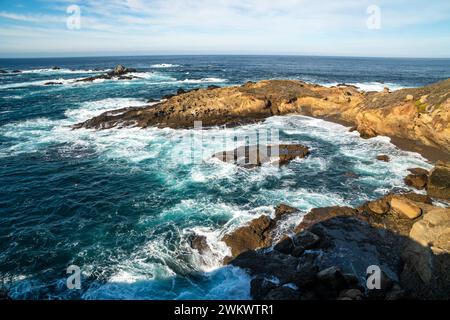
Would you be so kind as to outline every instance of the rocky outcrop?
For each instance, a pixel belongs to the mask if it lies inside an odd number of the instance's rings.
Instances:
[[[312,209],[295,229],[295,234],[286,237],[273,245],[273,250],[247,250],[238,255],[230,264],[246,269],[254,278],[251,284],[251,294],[255,299],[278,300],[300,299],[304,300],[329,299],[347,300],[378,299],[392,300],[405,298],[414,299],[448,299],[450,295],[450,277],[447,272],[450,262],[450,210],[434,206],[428,196],[412,193],[390,194],[378,200],[369,202],[358,208],[336,207]],[[373,290],[368,287],[367,283],[371,266],[380,267],[380,289]],[[294,208],[283,205],[276,208],[280,212],[294,213]],[[264,236],[266,243],[271,239]],[[264,226],[269,224],[267,220]]]
[[[283,115],[293,113],[346,122],[354,125],[363,137],[369,138],[378,135],[383,135],[409,140],[413,145],[421,144],[438,148],[449,153],[450,149],[450,98],[448,94],[450,87],[450,79],[421,88],[400,90],[393,92],[362,92],[351,86],[324,87],[299,81],[281,80],[270,80],[233,87],[195,90],[172,97],[154,107],[131,110],[123,114],[115,116],[102,115],[75,126],[75,128],[89,128],[102,129],[116,127],[131,123],[136,126],[145,128],[150,126],[178,128],[192,128],[195,121],[202,121],[204,126],[233,125],[258,121],[274,115]]]
[[[272,241],[271,232],[274,226],[274,221],[267,216],[264,215],[250,222],[249,225],[241,227],[236,230],[230,234],[225,235],[222,240],[231,248],[231,252],[233,257],[237,256],[241,253],[250,250],[266,247],[270,245]]]
[[[450,163],[446,162],[438,161],[435,167],[431,172],[427,184],[427,190],[428,194],[432,197],[438,198],[446,200],[450,200]]]
[[[117,65],[112,71],[105,74],[98,75],[90,77],[77,80],[74,82],[93,82],[97,80],[109,80],[113,79],[122,80],[128,80],[137,79],[138,77],[128,74],[137,72],[137,70],[132,68],[127,68],[121,65]]]
[[[310,153],[309,148],[301,145],[277,145],[271,146],[258,145],[254,146],[248,146],[240,147],[232,151],[227,151],[218,153],[212,156],[224,162],[232,163],[243,167],[250,168],[263,165],[263,164],[270,163],[277,165],[285,165],[297,158],[306,158]]]
[[[7,74],[8,72],[4,70],[0,70],[0,74]]]

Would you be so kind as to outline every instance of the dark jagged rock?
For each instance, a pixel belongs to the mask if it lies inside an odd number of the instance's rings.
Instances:
[[[7,74],[8,72],[4,70],[0,70],[0,74]]]
[[[23,72],[20,70],[13,70],[11,73],[18,74]]]
[[[129,80],[138,79],[138,77],[128,74],[137,72],[137,70],[132,68],[127,68],[121,65],[117,65],[113,70],[105,74],[98,75],[86,78],[76,80],[75,82],[92,82],[98,80],[109,80],[113,79],[124,80]]]
[[[292,296],[304,300],[329,299],[350,300],[373,299],[393,300],[402,299],[443,299],[448,298],[450,291],[450,276],[447,271],[450,266],[450,209],[435,207],[428,196],[411,193],[391,194],[371,203],[391,204],[382,210],[385,214],[375,213],[369,209],[369,202],[359,208],[337,207],[314,209],[304,217],[302,222],[296,229],[296,235],[284,238],[274,246],[274,250],[251,250],[238,255],[231,264],[245,269],[259,280],[254,282],[252,292],[258,292],[258,299],[274,299],[279,295],[270,295],[269,292],[284,292],[284,288],[290,288]],[[367,272],[368,266],[377,266],[381,269],[380,290],[371,290],[365,285],[369,275]],[[407,204],[407,209],[419,209],[421,215],[415,218],[408,217],[402,204]],[[260,279],[274,279],[269,284]]]
[[[192,248],[196,250],[201,254],[203,254],[208,251],[210,250],[210,248],[207,242],[207,240],[205,236],[197,235],[192,235],[188,238],[191,248]]]
[[[310,153],[309,148],[301,145],[281,145],[271,146],[258,145],[254,146],[250,146],[240,147],[232,151],[227,151],[218,153],[212,156],[225,162],[233,163],[246,168],[251,168],[260,166],[266,163],[273,163],[279,165],[285,165],[287,164],[296,158],[306,158]]]
[[[58,70],[61,70],[61,68],[57,66],[54,66],[50,69],[52,70],[56,70],[54,71]]]
[[[61,85],[64,83],[60,82],[47,82],[43,85],[48,86],[57,85]]]
[[[427,191],[429,196],[437,198],[446,200],[450,200],[450,163],[446,162],[438,161],[435,167],[430,173],[427,185]]]

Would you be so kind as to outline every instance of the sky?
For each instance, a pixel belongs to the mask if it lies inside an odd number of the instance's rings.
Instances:
[[[387,57],[450,58],[450,0],[231,0],[27,0],[0,0],[0,57],[104,56],[110,55],[187,54],[276,54]]]

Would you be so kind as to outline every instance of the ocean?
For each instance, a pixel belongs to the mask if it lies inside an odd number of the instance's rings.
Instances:
[[[186,137],[192,135],[192,130],[123,128],[100,131],[86,130],[71,130],[70,126],[110,110],[142,105],[182,89],[236,85],[264,79],[296,79],[329,86],[341,83],[353,84],[364,90],[396,89],[426,85],[450,77],[450,59],[406,59],[270,56],[151,56],[135,57],[25,59],[0,59],[0,69],[10,72],[0,76],[0,284],[4,284],[14,299],[248,299],[250,295],[250,277],[242,270],[222,265],[223,258],[229,254],[229,249],[220,240],[224,234],[263,214],[273,215],[275,206],[283,202],[301,209],[279,227],[279,235],[295,226],[311,208],[338,205],[355,206],[395,189],[405,189],[403,178],[411,167],[432,167],[420,154],[398,150],[386,136],[364,140],[344,126],[317,119],[295,115],[271,117],[263,122],[229,129],[213,128],[204,132],[202,161],[191,163],[174,160],[191,147]],[[258,130],[277,130],[282,143],[301,143],[311,148],[311,156],[280,168],[270,165],[252,169],[245,169],[210,158],[221,146],[215,137],[234,130],[244,134]],[[139,79],[97,81],[93,83],[75,83],[75,80],[111,70],[118,63],[138,70]],[[190,247],[188,239],[192,234],[205,235],[211,250],[202,255]],[[67,284],[67,267],[78,266],[81,272],[80,289],[68,289]],[[388,154],[392,160],[388,163],[375,160],[378,154]],[[61,84],[48,86],[47,81]]]

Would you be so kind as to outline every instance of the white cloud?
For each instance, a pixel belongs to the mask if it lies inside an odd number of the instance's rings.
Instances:
[[[78,31],[69,31],[64,28],[66,15],[64,7],[69,1],[49,1],[53,14],[19,14],[11,12],[0,11],[0,19],[16,22],[2,32],[5,41],[0,44],[0,52],[20,48],[25,52],[36,50],[66,50],[67,35],[76,46],[76,50],[94,51],[99,49],[120,51],[191,50],[246,51],[307,53],[334,54],[352,51],[348,54],[365,55],[384,50],[385,55],[401,55],[401,49],[396,49],[398,43],[406,43],[404,53],[421,52],[434,48],[420,48],[420,43],[437,43],[436,39],[448,39],[448,33],[417,35],[402,35],[400,40],[396,35],[412,27],[418,27],[448,20],[450,16],[450,2],[437,0],[425,2],[417,0],[398,0],[394,1],[380,0],[325,0],[321,1],[299,0],[122,0],[70,0],[82,7],[82,29]],[[367,7],[375,3],[382,8],[382,29],[377,32],[366,28]],[[16,37],[20,23],[35,23],[35,28],[29,28],[29,38],[42,39],[39,46],[21,37]],[[441,54],[450,55],[447,45],[443,44],[438,47],[446,51]],[[52,34],[51,39],[45,38],[46,34]],[[373,48],[375,42],[380,50]]]

